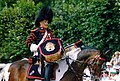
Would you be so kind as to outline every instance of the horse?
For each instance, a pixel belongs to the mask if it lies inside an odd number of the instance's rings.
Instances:
[[[93,75],[99,77],[101,72],[100,73],[101,69],[100,71],[102,65],[104,61],[102,59],[101,61],[101,56],[103,56],[99,50],[92,48],[86,48],[84,49],[75,49],[74,51],[66,53],[67,58],[60,59],[62,60],[58,63],[59,65],[57,66],[59,66],[56,70],[56,79],[54,80],[49,80],[52,81],[83,81],[84,69],[88,66],[93,69],[91,69],[92,74],[95,74]],[[7,81],[42,81],[40,80],[34,79],[36,80],[26,78],[28,69],[30,65],[29,64],[27,59],[22,59],[24,60],[19,60],[12,63],[9,69],[10,74],[9,76],[9,80]]]
[[[99,80],[99,78],[101,74],[101,69],[103,68],[101,68],[103,63],[105,62],[105,54],[102,53],[102,55],[99,50],[93,49],[89,48],[91,49],[85,49],[80,52],[79,53],[77,57],[77,60],[73,62],[72,63],[69,67],[69,68],[60,81],[68,81],[66,80],[70,81],[74,81],[72,80],[77,81],[83,81],[83,79],[84,73],[83,73],[86,67],[88,67],[90,71],[91,76],[92,74],[91,79],[91,81],[95,81]]]

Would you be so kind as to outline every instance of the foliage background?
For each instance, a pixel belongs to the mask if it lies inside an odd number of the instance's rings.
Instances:
[[[25,57],[27,58],[32,55],[29,50],[25,45],[25,41],[31,30],[35,28],[34,23],[36,17],[40,8],[46,5],[50,5],[53,10],[54,14],[53,22],[51,23],[49,27],[54,30],[54,35],[57,37],[61,38],[63,42],[63,45],[66,46],[73,43],[78,41],[81,40],[88,46],[95,47],[101,50],[105,48],[109,48],[112,50],[110,56],[109,54],[109,58],[115,51],[120,50],[120,22],[120,1],[118,0],[6,0],[0,0],[0,62],[12,62],[21,59]]]

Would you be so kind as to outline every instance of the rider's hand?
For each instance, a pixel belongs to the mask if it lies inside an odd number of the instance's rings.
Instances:
[[[38,48],[38,45],[34,44],[31,44],[30,49],[31,52],[36,52]]]

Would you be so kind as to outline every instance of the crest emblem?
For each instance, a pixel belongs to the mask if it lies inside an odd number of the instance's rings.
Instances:
[[[55,44],[51,42],[48,42],[45,47],[46,51],[50,52],[54,50],[55,50]]]

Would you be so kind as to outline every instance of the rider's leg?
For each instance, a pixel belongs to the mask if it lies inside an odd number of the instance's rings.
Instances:
[[[53,66],[53,64],[52,63],[48,63],[45,67],[45,72],[44,81],[50,81],[51,73],[52,70],[51,70]]]

